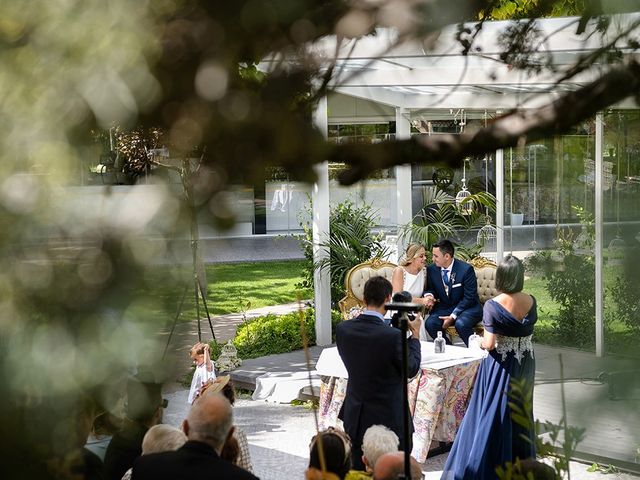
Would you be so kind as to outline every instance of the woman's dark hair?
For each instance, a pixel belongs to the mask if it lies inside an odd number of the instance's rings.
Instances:
[[[321,470],[321,465],[318,444],[319,439],[321,439],[325,461],[326,470],[336,475],[342,480],[351,468],[351,446],[349,437],[344,431],[329,427],[330,428],[313,437],[310,446],[310,456],[309,467],[315,468]]]
[[[498,291],[506,293],[516,293],[522,291],[524,283],[524,267],[522,263],[518,258],[508,254],[500,263],[497,268],[496,275],[496,287]]]

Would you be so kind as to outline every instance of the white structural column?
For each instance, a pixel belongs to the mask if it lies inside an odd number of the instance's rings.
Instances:
[[[496,151],[496,160],[495,162],[496,174],[495,178],[496,192],[496,263],[498,263],[504,258],[504,150],[500,149]]]
[[[596,356],[603,356],[604,352],[603,303],[603,294],[604,290],[603,277],[603,113],[601,112],[596,115],[595,148],[595,254],[595,330]]]
[[[312,235],[314,264],[328,256],[327,252],[320,248],[319,244],[329,237],[329,214],[330,210],[329,203],[329,188],[328,161],[314,167],[317,176],[317,180],[312,187]],[[327,345],[331,343],[332,336],[331,325],[331,305],[330,270],[327,268],[320,271],[314,270],[314,293],[316,341],[317,345]],[[327,98],[323,97],[319,102],[314,113],[314,123],[327,138],[328,132]]]
[[[412,221],[412,189],[411,164],[400,165],[395,167],[396,185],[397,217],[397,223],[399,227]],[[398,107],[396,109],[396,140],[403,140],[409,139],[411,135],[411,129],[408,110]],[[404,251],[405,246],[404,242],[398,241],[398,256],[400,257]]]

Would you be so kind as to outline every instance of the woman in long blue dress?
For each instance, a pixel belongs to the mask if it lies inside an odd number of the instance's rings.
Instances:
[[[442,479],[497,479],[495,468],[517,460],[535,457],[535,449],[532,411],[529,407],[529,427],[523,427],[512,419],[509,403],[515,401],[522,406],[522,399],[531,406],[535,371],[535,363],[532,342],[533,329],[537,318],[535,297],[522,292],[524,277],[524,268],[520,260],[508,255],[498,267],[496,274],[496,287],[501,293],[485,303],[483,314],[484,335],[481,348],[488,350],[488,354],[479,367],[471,400],[444,468]],[[518,382],[523,388],[524,395],[511,396],[514,382]]]

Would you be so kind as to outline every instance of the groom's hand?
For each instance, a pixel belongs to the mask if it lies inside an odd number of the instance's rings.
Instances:
[[[455,318],[454,318],[450,315],[446,315],[448,316],[439,316],[438,318],[443,321],[443,328],[445,329],[449,327],[455,323]]]

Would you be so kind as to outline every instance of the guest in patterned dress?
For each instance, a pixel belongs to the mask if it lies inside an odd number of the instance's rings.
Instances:
[[[537,318],[535,298],[522,292],[524,279],[524,269],[520,259],[508,255],[498,267],[496,274],[496,287],[502,293],[485,303],[483,315],[485,332],[481,347],[489,352],[479,368],[471,400],[444,468],[442,479],[496,479],[496,467],[503,466],[508,462],[535,457],[532,404],[535,364],[532,342],[532,335]],[[514,402],[524,412],[530,426],[525,427],[513,420],[509,402]]]

